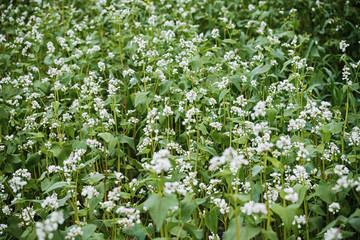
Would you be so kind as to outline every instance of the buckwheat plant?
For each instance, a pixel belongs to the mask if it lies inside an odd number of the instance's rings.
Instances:
[[[360,94],[359,90],[360,48],[359,4],[355,1],[213,0],[161,0],[157,1],[139,0],[62,0],[7,0],[0,3],[0,239],[194,239],[240,240],[249,239],[360,239]]]

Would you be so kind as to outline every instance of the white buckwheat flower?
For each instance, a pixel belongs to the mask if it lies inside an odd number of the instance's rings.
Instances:
[[[261,116],[265,116],[266,114],[266,110],[265,112],[266,106],[266,101],[259,101],[255,106],[253,109],[254,111],[251,115],[252,119],[256,119],[254,118]]]
[[[337,240],[342,239],[342,235],[339,228],[330,228],[324,235],[324,240]]]
[[[149,164],[145,164],[145,168],[154,170],[157,174],[159,174],[163,171],[167,171],[171,169],[172,167],[171,163],[168,158],[170,157],[170,151],[166,149],[163,149],[158,152],[154,153],[153,159],[150,162],[150,166]]]
[[[55,193],[51,196],[46,197],[43,203],[41,203],[42,208],[50,207],[51,208],[56,209],[60,206],[59,205],[57,201],[57,194]]]
[[[349,169],[346,166],[342,165],[336,165],[334,169],[334,173],[338,175],[339,176],[347,175],[349,173]]]
[[[192,103],[196,100],[197,94],[194,90],[190,90],[192,91],[189,91],[186,95],[187,100],[191,103]]]
[[[82,232],[81,227],[75,227],[71,228],[69,232],[67,234],[65,238],[65,239],[69,239],[74,240],[76,236],[82,236],[83,234],[83,230]]]
[[[99,194],[99,192],[92,186],[84,186],[81,194],[83,196],[86,198],[90,199],[94,197],[94,196],[98,196]]]
[[[4,224],[0,224],[0,235],[2,235],[4,230],[6,230],[8,227],[8,225]]]
[[[294,189],[292,188],[287,188],[283,190],[285,191],[284,192],[288,194],[285,197],[285,199],[291,201],[293,203],[297,202],[298,200],[298,193],[294,192]]]
[[[347,44],[345,40],[342,40],[339,45],[341,51],[342,49],[342,52],[345,52],[347,47],[350,45],[348,44]]]
[[[329,212],[334,213],[335,213],[339,212],[340,208],[340,207],[339,203],[335,202],[329,205]]]
[[[220,29],[213,29],[211,33],[212,37],[212,38],[216,38],[220,37],[219,30]]]
[[[360,145],[360,131],[359,127],[354,127],[353,130],[350,135],[349,139],[350,141],[349,145],[352,146],[356,146]]]
[[[229,163],[230,168],[233,173],[236,174],[237,170],[243,165],[247,165],[249,163],[248,162],[242,154],[238,154],[232,147],[228,147],[230,148],[225,149],[222,155],[223,156],[217,157],[219,156],[213,157],[210,161],[210,163],[209,170],[212,171],[216,170],[221,166],[227,163]]]
[[[267,209],[265,204],[261,203],[256,203],[252,201],[250,201],[246,203],[245,204],[242,208],[241,206],[241,210],[244,214],[251,215],[259,213],[263,213],[265,216],[267,213]]]
[[[301,226],[301,225],[305,225],[306,224],[306,220],[305,215],[300,215],[302,216],[295,216],[292,224],[294,225],[297,224],[297,226],[300,230]]]
[[[27,169],[19,169],[13,174],[13,178],[10,180],[8,182],[11,188],[14,192],[15,193],[17,192],[24,187],[27,183],[27,181],[31,179],[31,173],[29,173]]]
[[[174,112],[172,111],[171,107],[166,105],[164,108],[163,113],[164,116],[169,116],[173,115]]]
[[[214,128],[218,131],[221,131],[222,127],[222,124],[218,122],[213,122],[209,124],[210,126]]]
[[[213,203],[218,207],[220,208],[220,213],[223,214],[229,213],[230,209],[225,200],[220,198],[215,198],[211,200],[213,201]]]
[[[63,213],[61,212],[53,212],[49,215],[51,216],[48,218],[43,222],[36,222],[36,233],[39,240],[52,239],[53,237],[53,231],[55,231],[58,229],[58,225],[61,224],[63,224],[64,220]]]

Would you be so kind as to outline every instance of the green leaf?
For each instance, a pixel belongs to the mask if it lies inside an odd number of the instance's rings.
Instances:
[[[77,140],[72,140],[71,143],[73,149],[82,149],[86,150],[87,149],[87,145],[86,142]]]
[[[238,42],[232,39],[225,39],[223,40],[222,41],[222,42],[231,44],[235,44]]]
[[[338,217],[333,221],[327,225],[323,228],[322,228],[321,232],[317,234],[317,238],[318,238],[322,237],[325,232],[331,228],[335,226],[340,222],[347,223],[347,218],[341,215]]]
[[[139,240],[143,240],[145,239],[147,234],[144,227],[140,224],[136,224],[131,228],[126,228],[122,229],[122,232],[129,236],[134,237],[132,236],[137,237],[135,238]]]
[[[43,62],[47,65],[51,65],[53,61],[52,60],[51,56],[49,55],[47,55],[44,60]]]
[[[146,97],[149,92],[137,92],[136,94],[135,92],[135,97],[134,106],[136,107],[140,105],[141,104],[147,103],[146,102]]]
[[[353,91],[355,91],[359,89],[359,83],[354,83],[348,87]]]
[[[319,51],[318,51],[317,47],[315,47],[311,49],[311,56],[316,57],[320,57]]]
[[[109,151],[112,152],[114,149],[118,141],[117,138],[116,138],[110,133],[99,133],[98,136],[102,138],[107,142]]]
[[[74,139],[75,135],[75,130],[73,126],[69,124],[67,124],[66,126],[65,124],[65,129],[67,134],[73,139]]]
[[[218,218],[217,214],[218,210],[215,208],[213,208],[210,212],[206,212],[205,217],[205,223],[208,228],[214,233],[217,234],[218,228]]]
[[[251,199],[251,195],[249,194],[236,194],[238,195],[233,195],[237,198],[236,199],[243,203],[249,202]]]
[[[252,199],[254,202],[258,202],[260,199],[260,195],[262,194],[262,190],[260,182],[261,181],[257,181],[256,184],[253,184],[252,191]]]
[[[6,121],[9,117],[9,113],[8,112],[4,107],[5,106],[0,106],[0,119],[5,119]]]
[[[223,139],[221,134],[220,133],[216,131],[212,131],[210,134],[211,138],[213,139],[215,143],[221,144],[223,143]]]
[[[196,229],[195,226],[189,223],[184,223],[184,230],[185,230],[190,233],[193,238],[197,240],[199,240],[203,239],[203,237],[204,233],[202,229]]]
[[[48,175],[48,171],[44,171],[41,175],[37,180],[38,181],[42,181],[45,177],[47,173]]]
[[[22,162],[21,157],[21,155],[19,154],[10,154],[12,155],[8,155],[7,158],[7,162],[12,163],[20,163]]]
[[[280,161],[275,158],[268,156],[264,156],[263,158],[271,162],[274,167],[279,169],[281,164]]]
[[[314,212],[321,216],[326,216],[326,212],[322,209],[322,205],[309,204],[309,209]]]
[[[27,228],[22,234],[20,238],[20,240],[35,240],[37,236],[36,231],[36,229],[34,228],[30,229],[32,228]]]
[[[325,142],[328,143],[330,142],[331,136],[331,132],[329,131],[324,131],[322,130],[320,131],[322,136],[323,137]]]
[[[156,194],[154,194],[144,202],[144,206],[145,206],[149,209],[149,213],[154,222],[156,226],[156,230],[159,231],[163,223],[170,208],[176,206],[178,203],[176,196],[176,195],[172,194],[166,195],[162,197]]]
[[[264,73],[270,70],[271,69],[271,65],[269,64],[264,64],[266,65],[261,65],[252,70],[250,76],[252,77],[249,79],[253,79],[255,76],[256,75]]]
[[[255,177],[258,173],[259,175],[260,171],[265,167],[257,165],[253,167],[252,170],[252,177]]]
[[[191,215],[196,208],[196,205],[194,201],[193,200],[193,194],[188,193],[185,197],[181,202],[181,220],[185,222],[186,221],[190,219]]]
[[[185,239],[187,235],[187,232],[182,228],[184,227],[177,225],[173,225],[177,223],[173,223],[170,225],[171,224],[167,225],[168,230],[169,229],[171,229],[170,231],[171,235],[175,236],[179,236],[179,239]]]
[[[272,240],[278,240],[277,234],[270,228],[269,230],[261,229],[261,233],[265,236],[265,238]]]
[[[279,110],[273,109],[266,109],[265,112],[266,110],[266,114],[269,118],[269,124],[270,126],[273,122],[278,111]]]
[[[332,189],[332,186],[326,182],[322,180],[320,180],[319,184],[316,188],[315,193],[316,196],[320,197],[320,199],[329,204],[333,203],[335,201],[335,197],[334,192]]]
[[[314,230],[322,229],[323,227],[324,221],[322,216],[316,216],[318,217],[313,217],[309,218],[309,231],[312,232]]]
[[[309,185],[304,185],[304,186],[300,184],[296,184],[293,188],[296,193],[298,193],[298,202],[297,200],[296,204],[302,204],[304,200],[305,196],[307,192],[310,187]]]
[[[325,145],[326,144],[322,143],[320,144],[315,148],[313,148],[314,153],[315,152],[322,153],[324,149]]]
[[[350,220],[349,219],[349,223],[356,231],[360,232],[360,218],[354,218]]]
[[[350,162],[354,162],[357,160],[355,159],[360,159],[360,156],[358,155],[348,155],[347,158],[348,158]]]
[[[296,214],[296,212],[300,206],[299,204],[293,204],[286,207],[284,207],[278,204],[272,204],[270,209],[280,217],[287,228],[290,228],[294,219],[294,217]]]
[[[242,81],[239,75],[235,75],[230,77],[230,82],[234,84],[237,89],[241,92],[242,90],[241,85]]]
[[[356,217],[360,217],[360,208],[357,208],[354,213],[351,214],[349,218],[350,219]]]
[[[200,144],[199,142],[198,145],[199,149],[200,149],[212,155],[213,156],[218,156],[218,154],[214,148]]]
[[[19,227],[19,223],[20,219],[19,218],[14,216],[11,216],[6,219],[6,222],[8,226],[6,230],[9,232],[11,232],[14,237],[18,239],[20,239],[21,236],[23,232],[23,229]]]
[[[247,223],[244,227],[243,224],[243,218],[240,216],[238,216],[238,226],[239,234],[242,240],[248,240],[253,238],[259,234],[261,230],[261,228],[251,223]],[[228,229],[224,234],[223,236],[223,240],[232,240],[237,239],[237,235],[236,220],[234,217],[230,222]]]
[[[204,124],[202,122],[199,126],[199,129],[203,134],[208,135],[209,134]]]
[[[62,146],[62,147],[56,144],[54,144],[50,151],[51,151],[56,158],[58,158],[60,166],[63,162],[63,161],[67,159],[70,155],[72,151],[72,145],[68,144]]]
[[[40,155],[36,152],[37,153],[30,154],[26,161],[26,165],[28,168],[36,166],[36,165],[39,161],[40,159]]]
[[[100,137],[108,143],[114,138],[112,134],[110,133],[99,133],[98,136]]]
[[[189,64],[191,66],[192,70],[197,71],[201,68],[200,62],[199,55],[195,55],[194,58],[193,56]]]
[[[131,147],[135,152],[136,150],[134,142],[134,139],[131,137],[126,136],[123,134],[121,135],[119,135],[118,138],[120,143],[125,143],[129,144],[130,148]]]
[[[160,96],[161,96],[167,93],[169,90],[171,86],[172,82],[170,81],[165,81],[164,83],[163,81],[160,85]]]
[[[292,60],[290,60],[286,61],[283,65],[283,67],[280,72],[283,72],[287,67],[289,65],[292,63]]]
[[[2,91],[4,99],[7,100],[19,93],[19,90],[11,85],[5,85],[5,87],[3,87]]]
[[[94,234],[97,227],[96,225],[92,224],[88,224],[83,227],[82,228],[83,233],[82,238],[84,240],[90,239],[90,237]]]
[[[226,95],[228,94],[229,90],[230,89],[225,89],[221,91],[219,98],[219,102],[221,102]]]
[[[58,145],[54,145],[51,149],[50,151],[52,152],[54,156],[58,158],[58,156],[59,156],[61,151],[61,147]]]
[[[4,64],[6,64],[10,62],[10,58],[11,58],[9,55],[5,54],[0,54],[0,66]]]
[[[334,134],[338,134],[341,133],[343,125],[343,122],[332,122],[330,123],[325,125],[323,129],[326,132],[330,132]]]
[[[104,175],[99,173],[94,173],[96,174],[88,175],[85,177],[81,179],[86,182],[87,182],[87,183],[92,185],[100,181],[106,177]]]
[[[99,202],[103,201],[104,195],[105,194],[101,193],[96,197],[92,197],[94,198],[89,199],[89,214],[91,219],[94,215],[94,210],[99,206]]]
[[[207,200],[209,196],[207,196],[203,198],[196,198],[195,201],[197,205],[201,205],[205,203]]]
[[[63,182],[57,182],[50,186],[45,192],[46,193],[47,193],[53,190],[64,187],[69,185],[68,182],[61,181]]]
[[[72,145],[68,144],[64,145],[63,145],[61,150],[57,157],[59,160],[59,164],[62,164],[64,160],[66,160],[70,155],[72,151]]]
[[[32,137],[30,138],[35,139],[40,139],[41,140],[44,136],[45,135],[41,132],[38,132],[34,133],[28,133],[32,135]]]

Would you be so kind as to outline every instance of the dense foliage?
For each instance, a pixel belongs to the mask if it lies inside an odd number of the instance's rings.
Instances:
[[[358,1],[271,0],[267,1],[243,0],[220,1],[210,0],[162,0],[158,1],[138,0],[65,0],[61,1],[41,0],[26,1],[2,1],[0,14],[0,239],[225,239],[356,239],[360,238],[360,180],[359,169],[360,131],[359,127],[360,7]]]

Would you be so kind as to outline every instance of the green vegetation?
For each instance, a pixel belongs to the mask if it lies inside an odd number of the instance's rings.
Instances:
[[[0,10],[0,239],[183,239],[242,240],[253,239],[286,240],[309,239],[360,239],[360,130],[359,126],[360,8],[358,1],[312,1],[188,0],[126,0],[22,1],[2,1]]]

